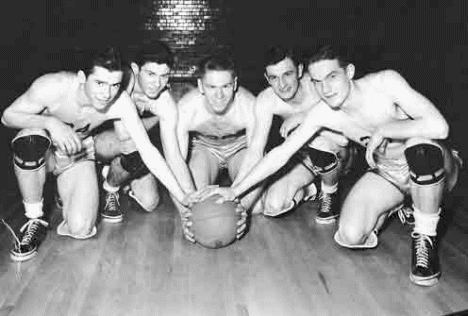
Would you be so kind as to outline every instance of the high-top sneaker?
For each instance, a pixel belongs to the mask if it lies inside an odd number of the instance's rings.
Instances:
[[[106,192],[105,199],[105,204],[103,209],[101,212],[101,216],[103,221],[111,223],[118,223],[122,221],[123,217],[120,208],[119,197],[119,193],[117,192]]]
[[[34,219],[30,219],[21,227],[20,232],[21,234],[19,239],[19,243],[15,243],[15,247],[10,251],[10,257],[15,261],[24,261],[29,259],[35,256],[40,245],[45,238],[47,232],[47,228],[49,224],[42,218],[36,218]]]
[[[437,283],[441,273],[439,263],[437,242],[435,237],[413,232],[412,235],[412,267],[410,277],[411,281],[418,285],[425,286],[432,286]]]
[[[319,198],[320,200],[320,208],[317,213],[316,218],[316,222],[320,224],[330,224],[336,221],[339,215],[340,202],[339,199],[338,191],[331,194],[325,193],[322,191]]]

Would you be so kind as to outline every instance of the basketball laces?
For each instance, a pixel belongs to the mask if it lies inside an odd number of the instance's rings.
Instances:
[[[430,237],[426,235],[413,232],[411,236],[416,239],[416,246],[415,244],[416,252],[416,266],[421,266],[419,267],[427,268],[429,265],[429,253],[428,244],[432,247],[433,247],[433,243]]]

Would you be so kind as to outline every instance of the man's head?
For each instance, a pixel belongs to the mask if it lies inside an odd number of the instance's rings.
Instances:
[[[318,52],[314,54],[307,59],[307,69],[310,77],[315,86],[317,91],[322,99],[333,109],[339,109],[347,99],[351,90],[352,81],[355,71],[354,65],[348,61],[347,53],[346,53],[329,45],[321,47]]]
[[[295,51],[281,46],[273,46],[264,53],[264,67],[265,71],[264,76],[276,94],[285,101],[293,99],[299,89],[300,79],[302,76],[303,66],[298,59]]]
[[[168,86],[169,75],[174,63],[174,57],[168,46],[158,40],[157,42],[144,44],[140,49],[131,65],[132,69],[135,74],[138,85],[146,96],[153,99],[157,98],[160,94]]]
[[[112,47],[107,47],[104,51],[94,54],[87,67],[77,73],[84,86],[84,91],[87,97],[95,108],[99,110],[102,110],[108,107],[115,99],[121,91],[121,85],[123,74],[122,64],[119,53]]]
[[[198,90],[205,96],[209,110],[216,114],[222,115],[228,111],[234,99],[235,92],[237,88],[237,80],[236,67],[233,57],[227,52],[223,51],[219,51],[201,60],[198,69]]]

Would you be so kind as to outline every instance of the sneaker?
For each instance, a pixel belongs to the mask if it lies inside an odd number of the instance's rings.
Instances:
[[[410,274],[410,278],[413,283],[423,286],[432,286],[436,284],[440,276],[440,271],[436,237],[426,235],[413,232],[412,235],[412,269]]]
[[[318,211],[315,219],[317,223],[322,224],[330,224],[335,222],[339,215],[339,197],[337,192],[330,194],[325,193],[322,191],[319,198],[321,205]]]
[[[41,243],[44,239],[47,233],[47,228],[49,224],[41,218],[37,218],[31,219],[21,227],[20,231],[22,234],[20,239],[19,237],[19,243],[16,243],[14,248],[10,252],[10,256],[12,260],[17,261],[25,261],[34,257],[37,253],[38,248]]]
[[[313,183],[310,184],[304,188],[304,195],[303,200],[304,202],[316,200],[317,190],[315,183],[311,182]]]
[[[120,222],[124,219],[120,210],[119,196],[118,192],[106,192],[104,209],[101,212],[102,220],[106,222],[112,223],[116,223]]]

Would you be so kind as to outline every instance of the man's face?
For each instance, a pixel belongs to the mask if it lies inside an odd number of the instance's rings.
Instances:
[[[123,75],[123,71],[110,71],[103,67],[95,66],[91,72],[86,79],[85,84],[85,92],[92,104],[97,110],[103,110],[107,108],[114,100],[119,93]]]
[[[169,76],[171,69],[167,64],[160,64],[153,62],[147,62],[140,68],[137,77],[138,83],[144,94],[149,98],[154,99],[158,97],[168,84]]]
[[[333,109],[340,109],[343,104],[346,100],[348,98],[351,86],[351,80],[354,74],[354,69],[351,64],[344,68],[340,66],[338,60],[323,60],[310,64],[308,67],[309,76],[314,84],[317,91],[322,99]]]
[[[286,58],[281,61],[273,65],[267,66],[265,70],[265,77],[272,88],[278,97],[285,101],[291,100],[296,94],[298,90],[299,86],[299,81],[302,74],[302,67],[296,67],[293,61],[289,58]]]
[[[234,95],[237,87],[237,78],[233,75],[232,71],[224,70],[208,70],[202,78],[198,80],[198,86],[201,93],[203,93],[206,99],[210,110],[216,114],[223,114],[227,112],[234,99]]]

